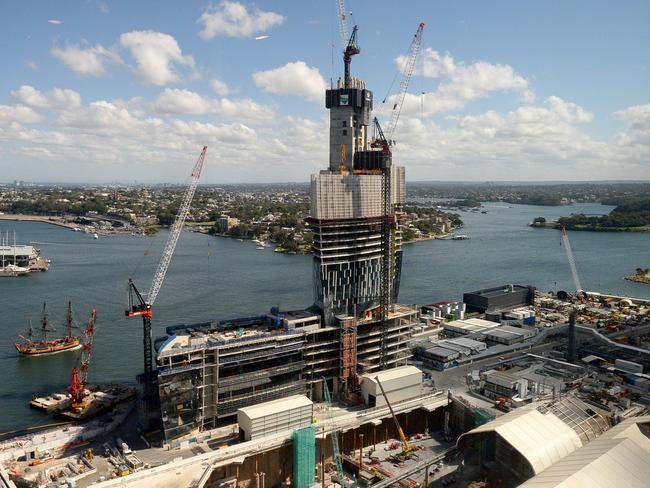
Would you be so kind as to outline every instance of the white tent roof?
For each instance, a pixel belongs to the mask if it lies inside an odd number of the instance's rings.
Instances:
[[[582,446],[581,440],[575,431],[561,420],[551,413],[542,414],[537,409],[529,407],[522,407],[474,429],[462,435],[458,441],[458,445],[467,443],[474,435],[494,431],[522,455],[530,464],[535,474],[539,473]]]
[[[607,488],[617,486],[629,488],[644,488],[649,485],[650,475],[650,440],[639,430],[637,423],[650,422],[650,417],[640,417],[626,420],[584,447],[575,451],[520,486],[527,488],[581,488],[587,486],[591,488]]]

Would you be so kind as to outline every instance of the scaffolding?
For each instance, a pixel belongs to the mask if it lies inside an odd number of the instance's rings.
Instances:
[[[340,356],[340,370],[339,375],[341,379],[341,390],[346,393],[349,393],[352,386],[350,383],[353,382],[357,374],[357,352],[356,329],[356,319],[347,317],[341,321]]]
[[[316,447],[315,434],[316,430],[313,425],[293,432],[293,475],[294,473],[293,486],[296,488],[309,488],[314,484],[315,480]]]

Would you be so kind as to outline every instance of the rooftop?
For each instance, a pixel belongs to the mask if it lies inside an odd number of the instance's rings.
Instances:
[[[311,406],[314,404],[310,399],[303,395],[295,395],[284,398],[246,407],[240,408],[239,411],[251,419],[260,418],[283,411],[294,409],[307,406]]]

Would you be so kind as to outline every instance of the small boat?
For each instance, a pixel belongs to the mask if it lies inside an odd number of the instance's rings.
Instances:
[[[50,354],[71,350],[75,350],[81,348],[81,337],[72,335],[73,319],[71,301],[68,305],[67,324],[67,332],[65,336],[61,338],[53,339],[48,340],[48,332],[56,331],[49,326],[48,314],[46,302],[43,307],[41,334],[41,340],[37,341],[33,340],[33,333],[31,320],[29,320],[26,335],[21,337],[26,342],[15,343],[16,350],[21,354],[31,356]]]
[[[265,248],[266,247],[262,244],[258,244],[256,247],[257,250],[264,250]]]
[[[93,233],[93,237],[94,239],[98,239],[99,237],[97,233]]]
[[[460,234],[462,235],[458,235],[452,236],[452,240],[465,240],[469,239],[469,236]]]

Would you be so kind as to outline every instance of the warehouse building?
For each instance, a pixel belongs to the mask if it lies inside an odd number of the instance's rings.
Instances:
[[[304,395],[295,395],[286,398],[258,404],[242,408],[237,411],[237,419],[241,440],[248,441],[276,434],[284,431],[300,429],[311,425],[313,417],[313,402]]]
[[[464,336],[462,335],[484,333],[492,329],[499,327],[499,323],[481,319],[473,318],[470,319],[458,320],[443,324],[444,330],[446,336],[451,337]]]
[[[536,334],[536,329],[522,328],[504,325],[485,332],[485,340],[491,344],[502,344],[509,345],[522,342],[532,337]]]
[[[472,292],[464,293],[463,300],[467,307],[467,312],[477,312],[484,313],[490,311],[504,311],[522,307],[534,305],[534,294],[535,288],[531,286],[525,286],[508,284],[504,286],[484,289]]]
[[[393,369],[370,374],[366,374],[362,376],[361,390],[365,402],[369,407],[382,406],[386,404],[379,383],[383,386],[385,392],[391,402],[395,402],[415,397],[422,393],[422,371],[413,366],[404,366]]]
[[[486,343],[465,337],[459,337],[440,341],[438,344],[443,347],[456,350],[465,356],[477,354],[487,349]]]
[[[458,351],[440,346],[436,344],[426,347],[418,347],[416,357],[421,361],[425,367],[442,371],[449,368],[457,366],[460,355]]]

